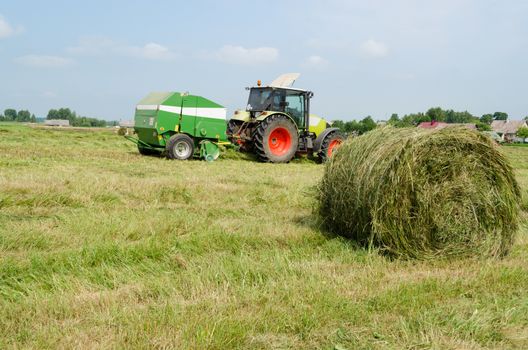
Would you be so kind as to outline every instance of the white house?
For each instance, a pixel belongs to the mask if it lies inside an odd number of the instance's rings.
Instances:
[[[498,134],[502,141],[509,142],[523,142],[524,140],[516,136],[518,129],[522,127],[528,127],[527,121],[523,120],[494,120],[491,125],[492,130]]]

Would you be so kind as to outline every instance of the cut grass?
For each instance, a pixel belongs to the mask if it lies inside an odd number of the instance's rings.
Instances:
[[[33,129],[17,125],[0,124],[0,348],[132,347],[137,348],[329,348],[520,348],[528,348],[528,266],[528,149],[514,146],[503,149],[513,163],[523,194],[523,220],[520,236],[509,256],[501,260],[480,261],[422,262],[391,261],[355,246],[351,241],[323,235],[312,216],[314,202],[312,189],[322,177],[323,167],[306,161],[283,165],[261,164],[245,159],[225,159],[213,163],[168,161],[161,158],[140,156],[133,145],[109,131],[89,132]]]

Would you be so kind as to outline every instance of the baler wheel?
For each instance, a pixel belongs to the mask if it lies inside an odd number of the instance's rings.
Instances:
[[[261,122],[254,131],[253,138],[254,149],[260,161],[276,163],[285,163],[290,161],[294,156],[298,147],[298,132],[296,126],[288,117],[278,114],[270,116]]]
[[[168,158],[171,159],[186,160],[193,157],[194,151],[194,144],[193,139],[189,136],[185,134],[175,134],[171,136],[166,145],[166,153]]]
[[[320,150],[318,154],[319,158],[323,163],[327,161],[332,155],[335,150],[344,142],[344,138],[343,134],[339,131],[335,131],[326,136],[321,145]]]

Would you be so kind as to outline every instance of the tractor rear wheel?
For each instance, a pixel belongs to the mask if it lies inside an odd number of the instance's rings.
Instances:
[[[320,151],[318,153],[319,158],[323,163],[327,161],[332,155],[335,150],[344,142],[344,138],[343,134],[339,131],[334,131],[325,137],[321,145]]]
[[[171,159],[186,160],[193,157],[194,151],[194,143],[193,139],[189,136],[185,134],[175,134],[171,136],[166,145],[166,153],[168,158]]]
[[[290,161],[294,156],[298,147],[298,132],[294,123],[287,117],[283,115],[278,114],[272,115],[261,122],[254,131],[253,138],[253,143],[255,151],[260,161],[276,163],[285,163]]]

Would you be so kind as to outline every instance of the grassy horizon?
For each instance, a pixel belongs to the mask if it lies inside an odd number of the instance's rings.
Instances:
[[[289,164],[261,164],[236,155],[210,163],[199,161],[180,162],[139,155],[134,145],[108,130],[93,131],[36,129],[20,125],[0,124],[0,348],[104,348],[283,349],[287,348],[356,349],[525,349],[528,345],[528,149],[522,147],[502,148],[512,163],[523,192],[523,222],[512,252],[501,260],[462,260],[429,262],[390,260],[321,231],[313,214],[314,199],[313,188],[322,176],[323,166],[304,160]]]

